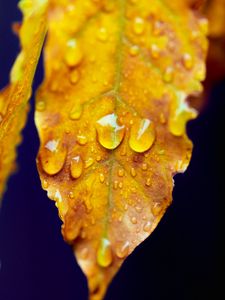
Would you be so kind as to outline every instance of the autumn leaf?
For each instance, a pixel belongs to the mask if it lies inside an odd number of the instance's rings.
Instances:
[[[28,109],[28,101],[31,95],[31,88],[35,70],[40,54],[46,31],[46,15],[47,1],[42,1],[38,0],[32,1],[28,0],[20,1],[19,6],[23,13],[23,24],[20,30],[19,35],[22,49],[15,62],[11,72],[10,83],[5,89],[0,92],[0,196],[4,192],[6,181],[9,176],[15,168],[16,148],[21,140],[21,131],[25,125]]]
[[[61,1],[51,0],[48,13],[49,31],[44,53],[45,79],[37,94],[35,118],[41,141],[37,162],[43,188],[48,191],[48,196],[56,202],[63,223],[62,232],[65,239],[72,245],[78,261],[88,280],[91,300],[102,299],[110,282],[127,256],[144,240],[148,237],[157,225],[171,201],[174,175],[186,170],[191,156],[192,144],[186,134],[186,122],[196,117],[197,113],[188,103],[189,97],[198,95],[202,90],[201,82],[205,77],[205,60],[207,48],[206,30],[207,22],[193,6],[193,1],[160,1],[135,0],[93,1],[87,0]]]

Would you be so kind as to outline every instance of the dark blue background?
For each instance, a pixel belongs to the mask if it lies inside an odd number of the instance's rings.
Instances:
[[[188,127],[189,134],[195,145],[192,161],[188,170],[185,174],[176,177],[176,186],[174,192],[174,201],[160,224],[153,234],[128,258],[114,280],[107,293],[106,300],[165,300],[225,299],[224,283],[225,257],[225,174],[225,148],[224,144],[225,112],[225,80],[213,90],[209,103],[196,121],[190,123]],[[23,133],[24,137],[23,145],[19,147],[19,171],[9,179],[7,194],[5,194],[0,216],[0,300],[87,300],[86,281],[77,264],[69,246],[64,243],[60,231],[60,223],[54,203],[47,198],[46,194],[41,188],[35,165],[35,159],[39,143],[37,133],[34,125],[32,108],[27,125]],[[17,0],[0,1],[0,88],[8,83],[9,71],[19,49],[17,38],[11,32],[11,23],[16,20],[20,20],[21,16],[16,6]],[[35,77],[34,88],[41,82],[43,74],[42,64],[40,63]]]

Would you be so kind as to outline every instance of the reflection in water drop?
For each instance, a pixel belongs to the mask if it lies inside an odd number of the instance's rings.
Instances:
[[[98,135],[98,140],[101,145],[107,149],[111,149],[110,150],[114,149],[119,146],[122,141],[124,136],[125,130],[124,126],[120,126],[117,122],[118,116],[113,113],[114,114],[109,114],[103,117],[97,121],[96,126],[97,131]]]
[[[135,122],[131,128],[129,142],[130,148],[136,152],[137,152],[141,153],[146,151],[150,149],[150,148],[153,144],[155,140],[155,131],[154,124],[148,119],[142,119],[136,122]]]

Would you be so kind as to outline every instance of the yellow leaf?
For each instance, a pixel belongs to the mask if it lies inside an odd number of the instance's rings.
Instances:
[[[192,144],[186,135],[186,122],[196,117],[196,111],[188,105],[188,97],[197,94],[203,90],[200,81],[205,79],[205,59],[207,47],[206,31],[202,24],[207,22],[197,11],[190,8],[194,1],[160,1],[134,0],[94,1],[88,0],[60,1],[52,0],[49,10],[49,32],[45,50],[45,79],[37,94],[36,111],[36,120],[41,142],[41,146],[37,162],[43,186],[48,192],[48,196],[56,202],[63,223],[62,230],[64,237],[73,247],[78,261],[88,280],[91,300],[102,299],[111,280],[125,259],[141,242],[147,238],[157,225],[171,201],[174,174],[186,171],[191,156]]]
[[[21,142],[21,131],[25,124],[28,110],[27,103],[31,95],[31,88],[35,70],[40,54],[46,31],[46,17],[47,1],[41,0],[37,0],[33,1],[29,0],[22,0],[19,4],[24,16],[22,26],[19,33],[22,49],[15,62],[11,72],[10,83],[5,89],[0,92],[0,196],[4,192],[6,180],[15,167],[16,151],[16,146]]]

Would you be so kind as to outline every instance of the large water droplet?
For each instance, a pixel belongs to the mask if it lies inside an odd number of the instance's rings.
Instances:
[[[100,243],[97,253],[97,260],[98,264],[102,267],[108,267],[112,262],[112,254],[111,245],[109,240],[105,238],[103,238]]]
[[[61,171],[64,165],[66,159],[67,151],[64,145],[61,144],[59,140],[50,140],[42,149],[40,154],[42,167],[45,172],[50,175],[54,175]]]
[[[125,127],[124,126],[120,126],[117,122],[118,116],[113,113],[114,114],[109,114],[103,117],[97,121],[96,126],[97,131],[98,135],[98,140],[101,145],[107,149],[111,149],[110,150],[114,149],[119,146],[123,139],[125,131]]]
[[[65,60],[68,66],[73,67],[77,66],[82,61],[83,55],[83,54],[78,44],[76,39],[72,39],[68,41],[66,46]]]
[[[75,179],[79,178],[81,175],[83,171],[83,162],[80,156],[76,156],[72,158],[70,166],[71,176]]]
[[[136,122],[135,122],[131,128],[129,142],[131,149],[137,152],[141,153],[147,151],[153,144],[155,140],[155,131],[154,124],[148,119],[142,119]]]

